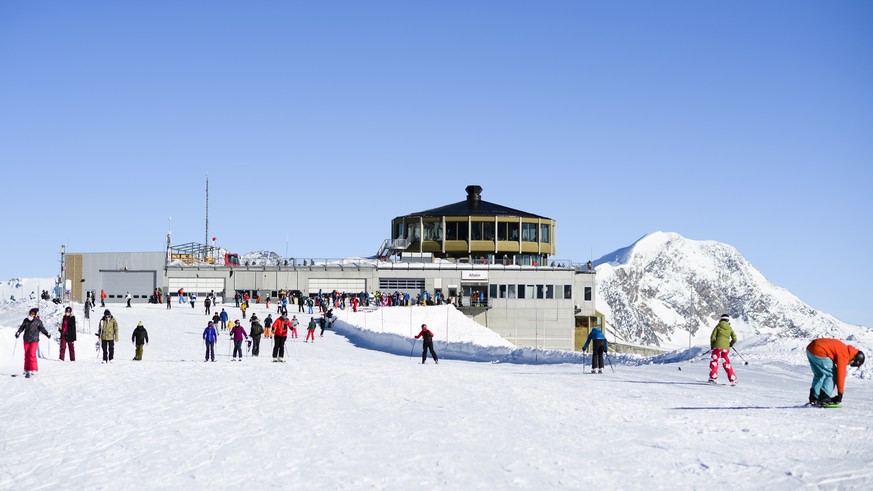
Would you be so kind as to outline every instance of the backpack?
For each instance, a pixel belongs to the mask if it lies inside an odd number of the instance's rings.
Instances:
[[[263,334],[264,332],[264,328],[259,322],[255,321],[251,323],[251,336],[258,336]]]

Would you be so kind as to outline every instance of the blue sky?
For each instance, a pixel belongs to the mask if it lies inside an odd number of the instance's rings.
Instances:
[[[6,236],[0,278],[55,275],[60,244],[72,251],[152,251],[162,249],[170,216],[176,244],[204,239],[204,176],[210,179],[209,225],[218,244],[241,253],[266,249],[300,258],[374,255],[395,216],[462,200],[468,183],[483,186],[483,199],[557,219],[558,257],[583,261],[625,246],[658,229],[733,245],[771,281],[843,321],[873,326],[870,252],[873,168],[873,3],[864,1],[680,2],[289,2],[40,2],[0,2],[0,156]]]

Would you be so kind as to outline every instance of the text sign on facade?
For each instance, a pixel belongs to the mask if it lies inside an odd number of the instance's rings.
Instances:
[[[488,271],[461,271],[461,281],[488,281]]]

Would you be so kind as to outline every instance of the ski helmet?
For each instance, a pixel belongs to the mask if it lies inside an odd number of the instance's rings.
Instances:
[[[104,316],[111,316],[111,313],[107,308],[104,312]]]
[[[859,350],[858,352],[853,358],[850,362],[850,366],[855,367],[859,367],[863,364],[865,360],[865,356],[863,352]]]

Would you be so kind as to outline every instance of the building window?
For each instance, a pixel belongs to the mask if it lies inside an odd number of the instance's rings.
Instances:
[[[379,278],[379,289],[384,291],[407,290],[424,290],[425,286],[425,279],[409,278]]]
[[[553,299],[554,297],[554,285],[546,285],[546,294],[545,298],[548,299]]]
[[[572,299],[572,285],[564,285],[564,299]]]
[[[482,222],[482,226],[483,230],[482,232],[483,240],[490,241],[494,241],[494,223],[490,222]]]
[[[467,240],[468,236],[468,222],[446,222],[446,240]]]
[[[551,242],[550,241],[550,236],[549,229],[550,229],[549,225],[545,224],[541,224],[540,231],[540,242],[547,243]]]
[[[497,298],[498,296],[497,291],[498,285],[494,284],[491,284],[490,287],[490,297],[493,298]]]
[[[517,285],[518,299],[522,299],[526,298],[525,293],[525,285]]]
[[[498,297],[501,298],[507,298],[507,285],[499,285],[499,293]]]
[[[531,242],[537,242],[537,224],[523,223],[521,230],[521,235],[522,241]]]
[[[585,287],[584,290],[584,300],[587,301],[591,301],[592,299],[592,288],[590,287]]]
[[[442,222],[424,222],[424,241],[442,241]]]
[[[511,285],[507,285],[507,298],[514,299],[516,298],[516,285],[514,284],[509,284]]]
[[[482,228],[483,222],[472,222],[471,227],[471,240],[475,241],[482,240]]]
[[[544,285],[536,285],[536,298],[539,299],[543,299],[544,297]]]

